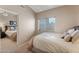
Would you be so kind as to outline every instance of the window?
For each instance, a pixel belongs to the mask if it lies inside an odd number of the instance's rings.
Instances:
[[[56,23],[55,18],[51,17],[50,19],[49,17],[49,24],[52,24],[53,23],[54,25],[55,21]]]
[[[51,17],[49,18],[41,18],[39,21],[39,32],[53,32],[54,31],[54,27],[56,22],[55,18]]]

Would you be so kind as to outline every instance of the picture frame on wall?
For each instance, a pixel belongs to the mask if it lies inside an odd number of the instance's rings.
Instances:
[[[16,27],[16,21],[9,21],[10,26],[11,25],[15,25]]]
[[[17,25],[16,21],[9,21],[9,26],[10,24],[9,28],[10,26],[10,30],[16,30],[16,23]]]

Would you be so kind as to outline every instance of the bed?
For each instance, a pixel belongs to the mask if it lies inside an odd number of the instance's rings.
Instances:
[[[8,30],[5,32],[8,37],[9,38],[14,41],[16,41],[17,36],[17,32],[15,31],[10,31]]]
[[[61,38],[61,35],[63,34],[55,33],[46,32],[41,34],[35,36],[35,37],[32,38],[33,42],[33,49],[31,49],[35,52],[44,52],[48,53],[46,52],[51,53],[67,53],[71,52],[71,53],[75,52],[79,52],[79,43],[78,42],[76,43],[69,42],[63,41],[65,40]]]

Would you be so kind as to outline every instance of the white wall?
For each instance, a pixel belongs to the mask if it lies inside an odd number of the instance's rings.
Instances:
[[[0,17],[0,27],[3,27],[3,23],[4,25],[2,17]]]
[[[0,22],[1,23],[2,21],[3,24],[8,25],[8,22],[12,20],[12,21],[16,21],[16,16],[14,15],[4,16],[0,15],[0,19],[1,17]]]
[[[79,5],[74,5],[76,6],[73,6],[75,13],[75,15],[74,13],[76,20],[75,18],[75,22],[77,19],[77,25],[79,25]]]
[[[13,5],[8,5],[10,6],[6,5],[2,6],[0,4],[0,8],[2,8],[13,11],[14,12],[18,13],[18,19],[19,17],[18,24],[18,44],[21,44],[27,40],[34,34],[35,30],[35,14],[30,8],[26,6],[26,8],[23,8],[18,5],[19,6]]]

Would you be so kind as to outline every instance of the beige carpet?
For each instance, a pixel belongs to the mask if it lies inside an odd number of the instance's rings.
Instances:
[[[29,45],[27,43],[23,46],[22,47],[18,47],[16,42],[11,40],[12,39],[5,38],[1,39],[0,40],[0,53],[30,53],[32,52],[27,49]]]
[[[9,52],[14,52],[18,47],[17,48],[17,43],[16,42],[11,40],[12,39],[4,38],[2,39],[0,39],[0,52],[3,52],[1,53],[6,52],[4,53],[8,52],[11,53]]]

